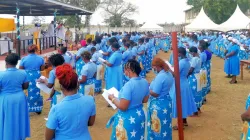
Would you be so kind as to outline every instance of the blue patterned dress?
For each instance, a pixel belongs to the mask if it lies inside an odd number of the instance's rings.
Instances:
[[[40,78],[41,75],[40,70],[41,66],[44,65],[44,60],[42,57],[35,54],[29,54],[29,55],[21,59],[20,66],[24,68],[27,74],[28,82],[29,80],[28,94],[28,100],[29,112],[41,112],[43,107],[43,98],[40,93],[40,89],[36,87],[36,80]],[[34,63],[35,62],[37,63]]]
[[[7,68],[7,70],[3,72],[0,72],[0,84],[1,88],[0,93],[0,139],[3,140],[23,140],[30,136],[30,123],[27,99],[23,91],[22,84],[27,83],[28,83],[28,79],[27,74],[25,71],[16,69],[17,68]]]
[[[96,64],[92,62],[88,62],[88,63],[84,65],[81,71],[81,75],[79,76],[79,80],[83,79],[82,78],[82,76],[86,76],[87,77],[87,81],[85,83],[81,83],[79,89],[78,93],[80,93],[84,95],[90,95],[94,96],[95,90],[95,84],[96,80],[95,77],[94,77],[97,71],[97,66]],[[87,87],[88,86],[90,87]]]
[[[202,85],[202,97],[204,101],[206,98],[207,92],[208,94],[207,81],[207,66],[206,68],[207,60],[207,56],[205,52],[202,52],[200,55],[202,65],[201,66],[201,70],[202,70],[200,74],[200,81]]]
[[[148,83],[145,79],[138,77],[134,77],[129,80],[120,91],[119,96],[119,100],[124,99],[130,101],[129,107],[126,111],[118,110],[116,114],[109,120],[106,127],[109,128],[112,124],[112,133],[110,139],[113,140],[128,140],[132,139],[139,140],[144,140],[145,134],[145,125],[146,127],[145,119],[145,115],[142,102],[146,95],[147,97],[149,93]]]
[[[243,124],[242,132],[241,137],[241,139],[239,140],[249,140],[250,134],[250,123],[245,121]],[[250,105],[250,96],[249,94],[246,102],[245,110],[249,110],[248,109]]]
[[[199,85],[200,83],[199,84],[200,77],[201,61],[199,57],[193,57],[190,62],[191,64],[191,68],[194,68],[193,74],[189,75],[188,79],[190,87],[192,91],[193,96],[196,104],[196,107],[199,108],[202,106],[202,90]]]
[[[162,69],[157,75],[155,79],[151,82],[150,86],[150,90],[159,95],[160,96],[156,97],[150,96],[148,104],[147,127],[147,138],[148,140],[152,139],[161,140],[172,140],[172,100],[169,94],[170,88],[172,87],[174,79],[171,73],[163,71]]]

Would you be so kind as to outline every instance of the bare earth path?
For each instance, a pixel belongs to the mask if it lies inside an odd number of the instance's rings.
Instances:
[[[202,108],[202,113],[200,117],[192,118],[188,118],[189,123],[189,127],[185,129],[184,133],[185,135],[185,140],[240,140],[241,127],[242,121],[241,123],[240,115],[244,110],[245,106],[245,102],[249,92],[250,87],[249,85],[250,79],[250,75],[246,69],[243,81],[238,78],[238,84],[232,85],[228,84],[230,79],[225,78],[225,75],[223,71],[224,61],[217,57],[213,56],[212,65],[211,75],[212,81],[212,86],[211,93],[207,97],[207,102]],[[96,98],[97,112],[97,116],[96,121],[94,126],[89,128],[93,140],[106,140],[110,139],[111,129],[105,129],[106,123],[109,119],[115,112],[111,109],[106,107],[108,105],[104,100],[100,94]],[[45,125],[46,121],[43,119],[48,116],[49,108],[49,103],[45,103],[45,106],[42,115],[30,114],[31,118],[31,137],[27,140],[44,140],[44,135]],[[167,60],[170,53],[166,53],[160,52],[157,56]],[[173,140],[178,140],[178,135],[177,131],[173,131]],[[149,73],[147,77],[148,80],[151,81],[155,74]],[[176,125],[176,120],[173,120],[173,125]],[[44,97],[45,99],[49,96],[45,95]]]

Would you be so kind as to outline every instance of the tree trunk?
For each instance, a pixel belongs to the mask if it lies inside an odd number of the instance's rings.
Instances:
[[[85,28],[87,28],[87,33],[90,34],[90,22],[91,16],[90,15],[86,15],[85,18]]]

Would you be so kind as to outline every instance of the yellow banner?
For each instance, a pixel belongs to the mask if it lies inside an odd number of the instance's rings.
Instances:
[[[15,31],[16,29],[16,27],[14,19],[0,18],[0,32],[2,32]]]
[[[90,34],[86,35],[86,38],[85,36],[86,40],[90,38],[92,38],[92,42],[95,38],[95,35]]]

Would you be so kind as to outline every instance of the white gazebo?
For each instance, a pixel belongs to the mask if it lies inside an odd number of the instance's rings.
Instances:
[[[240,9],[238,5],[237,5],[236,9],[232,16],[225,22],[219,25],[220,26],[216,29],[218,30],[226,32],[232,30],[249,29],[250,20]]]
[[[206,30],[210,30],[214,29],[218,27],[218,24],[215,24],[205,13],[203,7],[202,7],[199,14],[198,15],[189,25],[185,26],[185,30],[188,31]]]
[[[141,28],[140,26],[140,30],[143,31],[163,31],[163,27],[160,26],[155,23],[151,22],[146,22]]]

